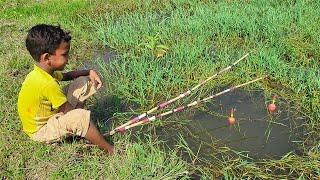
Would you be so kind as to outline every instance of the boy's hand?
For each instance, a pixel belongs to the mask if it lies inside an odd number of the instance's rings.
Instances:
[[[94,84],[97,89],[100,89],[102,85],[101,79],[100,78],[97,73],[93,70],[90,70],[89,73],[89,77],[90,79]]]

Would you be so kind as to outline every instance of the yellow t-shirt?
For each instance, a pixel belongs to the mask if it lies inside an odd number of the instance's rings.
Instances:
[[[53,73],[53,76],[52,76],[38,66],[34,65],[34,70],[29,73],[23,83],[19,94],[18,101],[18,111],[20,119],[22,123],[23,129],[24,132],[31,137],[34,133],[38,131],[42,126],[46,124],[49,118],[58,112],[58,108],[66,102],[67,100],[66,96],[63,93],[57,81],[62,79],[63,77],[62,73],[57,71]]]

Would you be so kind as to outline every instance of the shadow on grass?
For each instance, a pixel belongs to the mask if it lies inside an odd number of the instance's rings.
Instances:
[[[115,113],[120,113],[125,111],[126,107],[125,103],[119,98],[116,96],[104,96],[100,95],[100,96],[96,98],[92,106],[88,107],[91,112],[91,119],[100,126],[103,126],[100,128],[107,128],[107,129],[111,128],[112,122],[112,120],[111,120]]]

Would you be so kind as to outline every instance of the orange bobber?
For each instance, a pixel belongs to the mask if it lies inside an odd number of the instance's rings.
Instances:
[[[231,112],[231,113],[227,120],[227,121],[230,126],[234,124],[235,124],[236,120],[234,117],[234,110],[232,107]]]
[[[268,105],[268,109],[270,113],[271,113],[275,112],[276,108],[275,101],[276,96],[274,96],[271,104]]]

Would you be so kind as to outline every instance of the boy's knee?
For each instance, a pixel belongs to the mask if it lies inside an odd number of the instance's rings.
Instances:
[[[77,105],[78,104],[82,102],[88,98],[96,92],[96,90],[94,86],[90,81],[89,77],[85,76],[81,76],[74,80],[69,86],[67,95],[68,101],[75,109]]]

